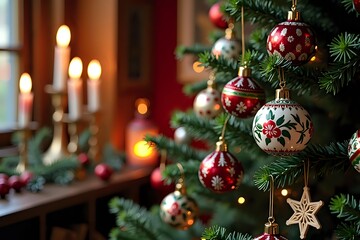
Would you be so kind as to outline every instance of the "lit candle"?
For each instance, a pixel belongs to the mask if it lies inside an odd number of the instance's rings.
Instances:
[[[99,80],[101,73],[101,66],[99,61],[97,60],[91,60],[89,64],[87,70],[89,78],[87,81],[87,91],[88,107],[88,111],[92,113],[98,111],[99,109],[100,102],[99,95],[99,88],[100,80]]]
[[[68,47],[71,37],[70,29],[66,25],[62,25],[58,30],[56,35],[56,39],[57,45],[55,48],[54,59],[53,85],[53,90],[60,92],[65,91],[65,85],[67,77],[67,71],[69,63],[70,57],[70,47]]]
[[[67,84],[68,82],[68,109],[69,107],[68,117],[70,121],[74,121],[78,120],[81,116],[82,104],[82,83],[81,78],[80,78],[82,73],[83,67],[81,59],[78,57],[74,57],[71,61],[69,67],[69,78]]]
[[[20,92],[20,93],[18,97],[18,127],[23,128],[24,128],[28,127],[31,117],[32,111],[33,97],[33,93],[31,93],[32,83],[30,75],[27,73],[23,73],[20,78],[19,84]]]

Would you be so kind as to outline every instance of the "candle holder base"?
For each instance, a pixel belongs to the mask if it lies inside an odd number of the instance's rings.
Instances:
[[[30,131],[28,128],[23,128],[18,130],[20,135],[20,140],[18,148],[19,150],[19,162],[16,168],[16,171],[20,173],[21,173],[27,170],[28,168],[28,142]]]

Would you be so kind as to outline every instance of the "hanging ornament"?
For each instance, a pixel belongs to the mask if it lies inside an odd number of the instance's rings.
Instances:
[[[360,0],[353,0],[353,4],[355,9],[359,14],[360,12]]]
[[[299,104],[289,98],[289,91],[285,86],[285,81],[282,79],[280,84],[281,88],[276,90],[276,98],[262,106],[255,116],[253,122],[252,128],[253,136],[256,142],[261,149],[269,154],[282,156],[291,155],[300,152],[308,145],[313,133],[313,124],[309,113]]]
[[[304,179],[305,185],[303,189],[303,193],[300,202],[289,198],[288,197],[287,202],[290,206],[294,212],[292,216],[286,221],[286,225],[297,224],[299,225],[300,234],[300,238],[302,239],[306,238],[307,233],[309,226],[315,227],[316,229],[320,229],[321,227],[320,223],[315,215],[324,203],[321,201],[315,202],[311,202],[309,189],[308,184],[309,164],[305,162],[304,165]]]
[[[214,45],[212,49],[212,53],[217,57],[221,56],[227,59],[237,59],[240,55],[241,49],[239,41],[235,36],[233,29],[234,29],[234,25],[233,23],[229,23],[228,27],[225,31],[225,36],[217,40]]]
[[[203,90],[198,93],[194,100],[193,106],[195,114],[200,118],[207,119],[213,119],[223,111],[221,104],[221,97],[220,93],[214,86],[214,82],[215,78],[213,73],[211,73],[209,79],[207,83],[207,88]]]
[[[180,144],[190,144],[191,140],[191,136],[189,135],[184,127],[178,127],[174,132],[174,139],[175,143]]]
[[[314,34],[309,25],[301,21],[300,20],[300,13],[296,9],[296,1],[293,0],[293,5],[291,9],[288,13],[288,17],[287,21],[280,23],[273,28],[270,33],[267,39],[267,50],[270,55],[276,55],[286,59],[290,61],[295,65],[299,65],[307,63],[315,53],[315,49],[316,43]]]
[[[360,129],[353,134],[349,142],[348,147],[348,155],[351,163],[354,168],[360,173]]]
[[[238,76],[227,83],[223,88],[221,97],[222,105],[225,111],[234,116],[240,118],[246,118],[254,116],[261,106],[265,104],[265,92],[258,84],[255,80],[251,78],[251,69],[246,67],[240,67]]]
[[[162,174],[165,169],[166,165],[166,161],[167,155],[166,150],[161,150],[160,153],[160,158],[161,158],[160,162],[160,166],[154,169],[151,174],[150,177],[150,183],[153,189],[154,189],[163,197],[173,191],[174,187],[175,187],[173,183],[169,184],[166,183],[163,178]]]
[[[227,145],[223,139],[221,136],[216,144],[216,150],[205,157],[203,161],[201,162],[198,173],[199,180],[204,187],[218,193],[222,193],[230,191],[237,189],[243,180],[244,172],[241,162],[237,160],[235,156],[228,152]]]
[[[228,26],[228,24],[225,18],[225,16],[223,12],[221,10],[221,4],[218,2],[217,2],[210,7],[209,12],[209,18],[212,23],[217,27],[222,29],[226,29]]]
[[[160,205],[160,216],[163,221],[171,226],[181,230],[185,230],[192,226],[195,222],[198,216],[198,208],[197,204],[194,199],[193,199],[186,194],[186,189],[184,183],[184,176],[182,176],[178,181],[176,185],[176,190],[172,193],[168,194],[162,201]],[[177,164],[182,174],[183,175],[183,169],[181,165]]]
[[[259,236],[254,238],[254,240],[287,240],[287,238],[281,235],[280,236],[279,227],[277,223],[275,223],[275,220],[273,212],[274,192],[274,181],[272,176],[270,176],[271,181],[270,182],[270,190],[269,209],[269,214],[268,221],[265,225],[264,233],[263,234]]]

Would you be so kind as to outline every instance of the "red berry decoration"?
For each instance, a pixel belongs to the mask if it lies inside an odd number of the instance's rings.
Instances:
[[[208,82],[208,87],[198,93],[194,100],[193,107],[195,113],[199,118],[208,119],[213,119],[223,111],[221,104],[221,97],[220,92],[216,89],[214,87],[213,81],[211,78]]]
[[[16,175],[13,175],[9,177],[8,182],[9,186],[15,190],[15,192],[20,192],[22,187],[24,186],[22,181],[21,181],[20,177]]]
[[[251,73],[251,69],[246,67],[241,67],[239,70],[239,76],[228,82],[223,88],[221,98],[223,107],[225,111],[234,116],[240,118],[246,118],[254,116],[261,106],[265,104],[265,93],[263,89],[259,86],[257,82],[250,77]]]
[[[315,53],[315,46],[316,48],[315,38],[314,34],[309,25],[305,23],[300,21],[300,14],[295,10],[289,12],[287,21],[280,23],[272,29],[267,39],[267,50],[270,55],[277,55],[288,60],[292,62],[293,65],[301,65],[307,63]]]
[[[360,13],[360,0],[353,0],[354,7],[357,12]]]
[[[215,192],[220,193],[231,191],[237,189],[241,183],[244,175],[244,171],[242,165],[231,153],[227,151],[227,146],[225,142],[220,138],[216,145],[217,145],[216,151],[211,153],[201,162],[198,173],[199,179],[203,186]]]
[[[94,170],[96,176],[97,176],[101,179],[105,181],[109,180],[113,172],[112,168],[108,165],[104,163],[101,163],[97,165]]]
[[[90,164],[90,160],[88,155],[85,153],[80,153],[78,156],[78,161],[80,162],[81,166],[86,166]]]
[[[26,186],[30,180],[34,177],[33,173],[29,171],[25,171],[21,173],[20,178],[21,182],[23,186]]]
[[[214,3],[209,10],[209,18],[212,23],[217,27],[222,29],[226,29],[228,25],[227,20],[226,22],[224,14],[221,10],[221,4],[219,3]]]
[[[4,173],[0,173],[0,179],[3,179],[8,180],[9,176],[8,175]]]
[[[3,200],[9,192],[10,190],[10,186],[7,180],[8,179],[0,178],[0,196]]]

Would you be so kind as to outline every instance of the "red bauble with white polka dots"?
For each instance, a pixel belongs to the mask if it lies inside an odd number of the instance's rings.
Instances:
[[[251,73],[250,68],[241,67],[239,71],[239,76],[233,79],[226,84],[223,89],[221,97],[222,105],[225,111],[234,116],[240,118],[246,118],[254,116],[261,106],[265,104],[265,95],[264,91],[260,86],[254,79],[250,77]]]
[[[292,62],[293,65],[301,65],[307,63],[315,53],[315,49],[316,45],[315,36],[309,25],[299,20],[299,13],[295,11],[290,11],[289,16],[287,21],[280,23],[272,29],[267,39],[267,50],[270,55],[277,55],[288,60]]]
[[[227,146],[221,139],[217,144],[217,149],[204,158],[200,165],[198,175],[200,181],[203,186],[212,191],[218,193],[222,193],[231,191],[237,189],[241,183],[244,175],[243,165],[229,152],[227,150]]]
[[[195,113],[199,118],[208,119],[213,119],[220,114],[223,110],[221,104],[221,96],[219,91],[212,86],[212,84],[208,84],[208,87],[198,93],[194,100],[193,107]]]

